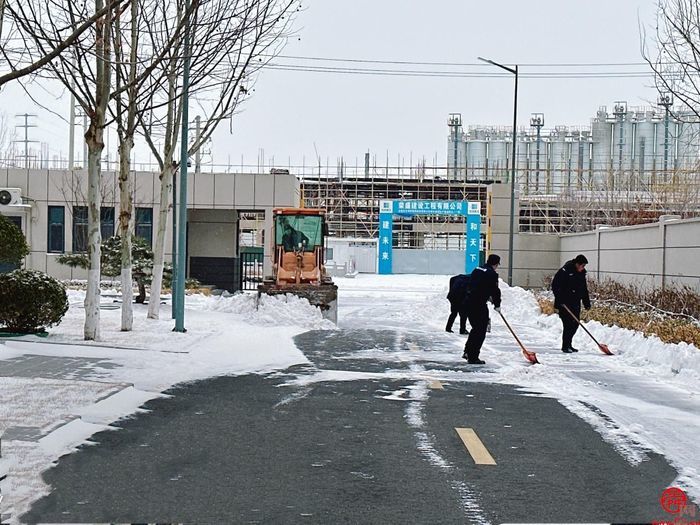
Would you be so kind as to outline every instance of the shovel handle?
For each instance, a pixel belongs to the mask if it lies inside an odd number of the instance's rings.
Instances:
[[[591,333],[585,326],[569,308],[566,304],[562,304],[563,308],[571,315],[584,330],[593,340],[600,348],[601,345],[595,338]]]

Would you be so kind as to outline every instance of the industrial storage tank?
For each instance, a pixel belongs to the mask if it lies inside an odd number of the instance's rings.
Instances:
[[[642,187],[647,187],[651,184],[655,167],[659,165],[655,160],[655,145],[657,129],[657,115],[652,111],[645,113],[643,118],[638,120],[637,124],[635,142],[635,158],[634,163],[637,174],[637,179]]]
[[[582,190],[588,187],[590,164],[590,160],[589,156],[590,150],[590,131],[573,131],[569,137],[570,145],[571,167],[571,190]]]
[[[695,169],[697,166],[698,152],[700,148],[700,138],[698,135],[700,132],[700,126],[694,122],[678,122],[676,129],[678,130],[676,144],[677,160],[676,165],[678,170],[685,171]]]
[[[467,140],[466,147],[467,178],[472,180],[479,179],[484,179],[486,176],[486,142],[483,133],[470,133]]]
[[[611,154],[612,124],[608,119],[607,109],[603,107],[599,109],[596,117],[591,122],[592,145],[591,168],[591,189],[602,189],[606,187],[611,168]]]
[[[546,193],[558,193],[567,188],[569,180],[568,172],[569,164],[569,145],[566,139],[566,128],[555,129],[550,136],[549,161],[549,170],[547,174],[546,185],[545,189]]]
[[[506,181],[509,180],[510,166],[510,152],[512,141],[505,138],[505,133],[500,132],[493,135],[488,142],[488,170],[490,179]]]

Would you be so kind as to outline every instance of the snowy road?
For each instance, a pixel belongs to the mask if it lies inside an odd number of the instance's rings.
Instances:
[[[188,338],[155,332],[151,323],[143,333],[108,335],[118,349],[8,343],[1,369],[26,363],[30,353],[90,360],[86,384],[76,374],[53,378],[44,389],[57,401],[73,395],[58,414],[79,414],[87,436],[151,398],[145,407],[152,411],[115,424],[121,431],[97,434],[99,445],[65,457],[44,478],[54,492],[37,502],[28,516],[37,521],[66,522],[84,521],[343,522],[439,522],[443,523],[523,521],[647,521],[668,519],[657,499],[667,485],[682,486],[696,502],[700,499],[699,464],[700,403],[694,389],[700,375],[698,350],[687,345],[667,345],[623,330],[591,324],[590,329],[617,353],[614,357],[603,356],[580,332],[574,341],[581,353],[567,356],[558,351],[559,319],[540,315],[531,294],[519,289],[505,289],[503,311],[528,348],[537,352],[542,365],[528,366],[505,327],[496,319],[481,356],[488,366],[471,368],[460,358],[464,337],[444,333],[446,278],[433,276],[362,276],[340,281],[339,330],[328,329],[300,304],[271,302],[252,312],[247,298],[191,299]],[[14,420],[8,458],[33,457],[31,469],[15,468],[14,488],[35,487],[38,498],[49,490],[31,481],[45,459],[67,451],[66,444],[38,457],[24,433],[51,419],[51,404],[35,416],[10,407],[4,410]],[[472,428],[496,461],[494,466],[476,465],[454,428]],[[104,396],[100,392],[125,381],[136,385],[109,409],[80,407]],[[78,314],[59,329],[53,339],[66,342],[79,330]],[[223,374],[229,377],[176,387],[171,398],[159,398],[158,391],[171,385]],[[0,376],[0,399],[22,406],[4,393]],[[28,496],[15,502],[19,509],[33,499]],[[134,352],[144,333],[148,346]],[[38,396],[44,384],[35,382]]]

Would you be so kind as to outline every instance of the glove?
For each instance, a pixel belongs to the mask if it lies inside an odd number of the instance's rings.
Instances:
[[[495,307],[494,309],[496,312],[500,314],[501,312],[501,310],[500,305],[499,307]]]

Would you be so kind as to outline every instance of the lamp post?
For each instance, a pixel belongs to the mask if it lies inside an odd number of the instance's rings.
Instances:
[[[517,104],[518,94],[518,64],[513,67],[509,67],[485,58],[477,57],[480,61],[485,62],[498,67],[514,75],[515,80],[514,93],[513,119],[512,140],[511,171],[510,186],[510,226],[509,230],[508,269],[508,284],[512,286],[513,266],[514,218],[515,220],[515,205],[514,201],[516,177],[515,178],[516,148]]]
[[[180,198],[178,212],[179,217],[177,223],[178,228],[177,261],[175,268],[177,272],[173,292],[173,300],[175,304],[175,332],[185,332],[184,321],[185,291],[185,278],[187,266],[186,260],[187,224],[187,187],[188,149],[188,113],[190,54],[190,0],[185,0],[185,13],[184,50],[184,56],[182,94],[181,148],[180,169]]]

